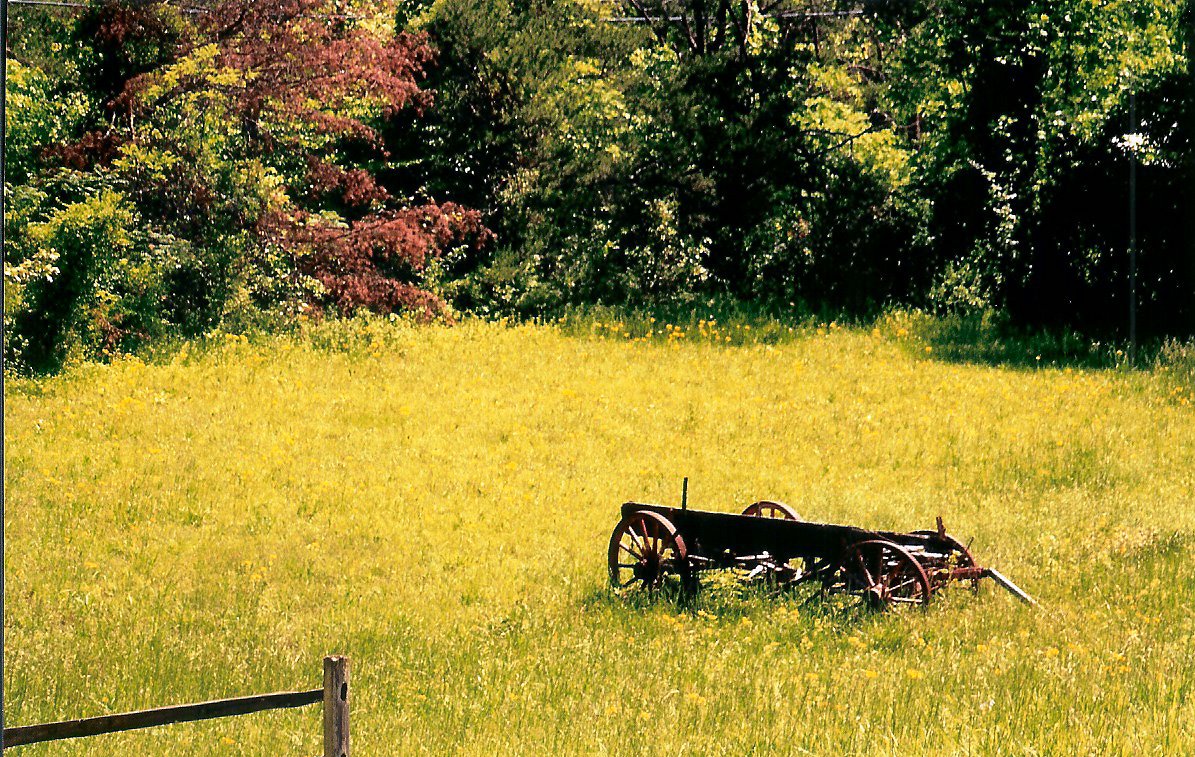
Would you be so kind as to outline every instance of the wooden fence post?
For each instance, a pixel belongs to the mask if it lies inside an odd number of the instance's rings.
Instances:
[[[324,658],[323,719],[324,741],[324,757],[349,757],[349,660],[342,656],[330,656]]]

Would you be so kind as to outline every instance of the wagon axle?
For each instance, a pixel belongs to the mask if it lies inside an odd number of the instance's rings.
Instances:
[[[1032,598],[996,570],[978,565],[966,546],[946,532],[939,517],[936,529],[904,533],[866,530],[859,527],[803,521],[791,507],[769,499],[752,503],[739,514],[688,509],[685,499],[679,508],[628,502],[622,506],[622,516],[610,539],[608,557],[611,585],[620,590],[658,588],[672,575],[686,588],[695,589],[700,572],[718,569],[744,570],[748,579],[766,579],[782,587],[815,582],[824,593],[852,595],[870,607],[881,608],[904,604],[925,605],[937,591],[951,582],[964,581],[976,586],[981,579],[990,578],[1027,604],[1036,604]]]

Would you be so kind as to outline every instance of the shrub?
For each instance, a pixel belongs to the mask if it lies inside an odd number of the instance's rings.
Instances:
[[[5,314],[12,322],[8,356],[36,371],[57,370],[73,353],[87,358],[130,349],[164,332],[161,309],[164,293],[164,273],[172,251],[169,242],[156,244],[144,232],[134,208],[120,193],[109,190],[53,211],[46,220],[29,225],[18,259],[5,269],[6,282],[14,286],[14,310]]]

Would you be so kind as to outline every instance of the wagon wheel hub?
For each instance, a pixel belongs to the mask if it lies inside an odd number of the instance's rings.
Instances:
[[[653,583],[660,570],[660,560],[658,555],[654,552],[650,552],[636,563],[632,570],[634,575],[637,580],[647,583]]]
[[[864,595],[866,604],[871,608],[877,610],[885,608],[888,600],[887,593],[882,585],[876,585],[867,589]]]

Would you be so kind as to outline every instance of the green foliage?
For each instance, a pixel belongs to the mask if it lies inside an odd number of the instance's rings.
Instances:
[[[171,294],[165,305],[182,335],[195,336],[228,320],[244,320],[252,308],[267,310],[285,305],[296,294],[293,264],[256,231],[269,216],[290,208],[287,182],[298,184],[301,173],[291,154],[275,162],[256,150],[235,111],[233,100],[244,84],[244,75],[219,64],[215,45],[204,45],[158,70],[138,97],[138,102],[155,104],[138,130],[138,139],[120,145],[111,167],[162,233],[186,242],[177,266],[169,273]],[[184,87],[184,82],[199,80],[203,84],[192,88]]]
[[[195,42],[195,17],[181,8],[165,3],[132,3],[115,1],[94,5],[76,17],[70,40],[71,62],[78,72],[79,86],[105,106],[119,98],[129,81],[136,77],[172,63],[178,56],[180,45]]]
[[[626,193],[635,191],[625,177],[637,149],[634,128],[635,104],[627,100],[626,87],[635,70],[625,64],[635,45],[622,32],[599,22],[596,4],[567,1],[526,8],[503,1],[451,0],[431,6],[418,21],[440,49],[439,66],[429,83],[438,91],[437,109],[412,132],[394,134],[416,161],[411,191],[436,196],[450,189],[489,212],[489,225],[497,231],[499,245],[487,259],[461,260],[456,270],[466,281],[448,291],[460,307],[481,312],[545,312],[567,302],[620,301],[673,296],[677,271],[651,272],[653,255],[683,269],[686,251],[695,247],[668,226],[666,206]],[[626,235],[624,215],[635,216],[643,234]],[[627,264],[654,279],[651,283],[630,282]]]
[[[1195,281],[1178,262],[1189,256],[1190,242],[1181,219],[1192,201],[1177,167],[1189,144],[1186,97],[1168,82],[1191,77],[1184,56],[1179,0],[1096,3],[1077,0],[1059,3],[995,3],[927,2],[881,19],[897,55],[890,99],[904,120],[918,124],[916,185],[930,205],[929,230],[943,264],[932,296],[942,307],[1003,307],[1022,323],[1077,326],[1097,332],[1120,322],[1124,301],[1128,152],[1144,164],[1140,187],[1148,328],[1164,332],[1189,314],[1186,294]],[[1127,102],[1130,91],[1138,94],[1141,129],[1128,123]]]
[[[8,80],[6,111],[6,129],[5,178],[13,187],[27,184],[40,164],[40,152],[47,146],[62,143],[72,136],[88,115],[91,104],[82,92],[69,90],[60,93],[52,77],[40,69],[26,65],[15,59],[9,59],[7,72]]]
[[[14,287],[4,309],[11,323],[46,302],[33,296],[62,258],[54,229],[70,207],[82,214],[109,191],[132,213],[129,243],[147,250],[153,275],[114,270],[112,280],[150,287],[134,307],[131,289],[104,307],[131,326],[109,348],[124,349],[164,332],[189,337],[223,325],[283,322],[311,308],[449,311],[542,317],[593,306],[659,311],[736,298],[761,309],[863,319],[888,306],[926,307],[955,314],[998,312],[1019,328],[1076,329],[1102,342],[1124,330],[1128,157],[1139,162],[1141,332],[1152,335],[1195,332],[1195,77],[1191,3],[1180,0],[965,3],[954,0],[869,4],[861,17],[778,17],[728,0],[640,0],[631,7],[595,0],[420,0],[334,25],[316,23],[319,0],[277,9],[231,3],[200,17],[163,4],[106,4],[76,16],[21,16],[10,69],[8,279]],[[644,11],[676,23],[612,24],[602,19]],[[13,343],[7,353],[23,361],[34,343]],[[1129,125],[1128,93],[1135,93],[1140,126]],[[63,344],[52,353],[104,354]]]
[[[428,192],[443,192],[457,180],[477,193],[499,233],[500,247],[487,259],[461,260],[450,292],[461,307],[479,312],[544,313],[583,303],[653,306],[716,294],[757,298],[779,309],[798,302],[818,311],[863,314],[889,303],[926,304],[949,311],[1004,309],[1019,325],[1082,329],[1102,335],[1122,328],[1127,157],[1131,151],[1141,163],[1143,329],[1154,332],[1195,327],[1189,294],[1195,282],[1190,250],[1195,231],[1184,219],[1192,197],[1190,79],[1178,1],[1049,4],[928,2],[870,8],[874,16],[800,23],[754,14],[717,16],[724,4],[666,0],[640,5],[684,20],[683,24],[603,25],[596,18],[620,13],[611,7],[561,1],[534,6],[459,0],[425,7],[417,19],[442,49],[441,108],[430,155],[418,155]],[[659,276],[660,286],[636,286],[661,257],[692,262],[688,276]],[[1127,92],[1136,90],[1143,128],[1127,129]]]
[[[923,206],[904,192],[910,180],[908,146],[876,109],[876,83],[866,70],[872,54],[856,52],[866,30],[861,24],[833,25],[833,38],[816,47],[803,33],[759,14],[747,18],[749,31],[739,42],[730,27],[707,30],[703,44],[664,29],[602,23],[611,6],[561,1],[527,9],[501,3],[455,0],[426,8],[416,21],[440,47],[439,109],[416,144],[432,146],[431,155],[419,155],[426,192],[459,181],[481,191],[501,244],[492,257],[461,268],[468,284],[454,289],[459,306],[479,312],[546,313],[583,302],[657,307],[715,293],[763,297],[777,305],[806,298],[828,307],[856,312],[918,291],[919,280],[898,274],[926,269],[915,233]],[[466,144],[442,137],[468,132]],[[833,56],[851,49],[850,65]]]
[[[489,239],[475,212],[454,204],[418,203],[378,185],[378,158],[386,155],[376,126],[403,107],[419,113],[430,99],[419,83],[432,52],[421,37],[396,32],[382,8],[331,26],[319,21],[330,5],[322,0],[246,4],[230,0],[196,15],[162,3],[106,3],[71,16],[70,24],[38,26],[32,64],[11,62],[8,159],[13,205],[7,225],[6,278],[14,286],[4,314],[13,325],[6,353],[22,369],[57,370],[68,357],[99,357],[137,348],[166,335],[192,337],[216,328],[276,322],[313,308],[414,308],[429,314],[443,311],[443,303],[419,286],[428,262]],[[452,271],[434,270],[425,279],[437,282]]]
[[[18,245],[20,260],[5,267],[6,285],[12,289],[13,305],[6,304],[6,324],[11,332],[8,358],[38,371],[57,370],[71,354],[93,358],[133,348],[164,333],[160,313],[165,271],[170,267],[171,245],[156,243],[145,235],[135,211],[125,196],[110,190],[52,211],[44,221],[29,224]]]

